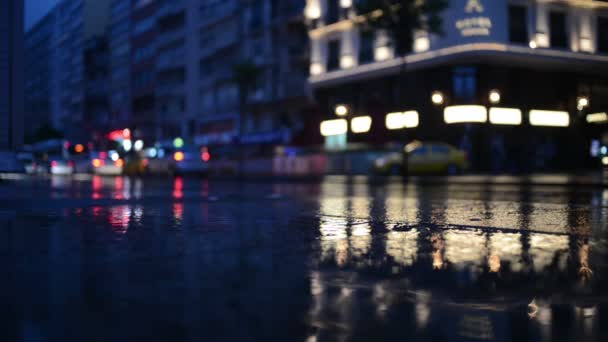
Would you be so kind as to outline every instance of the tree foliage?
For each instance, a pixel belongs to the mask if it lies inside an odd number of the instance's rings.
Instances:
[[[255,87],[258,78],[261,72],[260,68],[254,63],[250,61],[245,61],[238,63],[233,66],[233,79],[239,88],[240,96],[246,98],[247,94]]]
[[[443,35],[443,22],[441,14],[449,5],[448,0],[360,0],[355,2],[357,11],[360,15],[361,20],[360,25],[370,29],[384,30],[389,36],[397,54],[401,56],[411,51],[414,33],[419,30],[423,30],[429,33]]]

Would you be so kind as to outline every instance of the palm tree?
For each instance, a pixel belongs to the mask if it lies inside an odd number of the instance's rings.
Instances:
[[[423,30],[431,34],[436,34],[443,35],[443,22],[441,14],[447,8],[449,4],[448,0],[358,0],[355,5],[356,9],[359,14],[358,23],[367,28],[382,30],[388,34],[398,56],[402,56],[411,51],[414,33],[419,30]]]
[[[449,0],[359,0],[355,2],[355,7],[359,15],[356,21],[358,25],[367,30],[378,30],[386,32],[394,49],[396,56],[403,59],[401,65],[398,82],[399,92],[401,92],[401,84],[405,68],[405,61],[404,56],[412,50],[414,39],[414,35],[416,31],[425,31],[429,34],[443,35],[443,20],[441,16],[442,12],[449,7]]]
[[[239,153],[239,174],[242,175],[243,163],[242,141],[241,141],[244,131],[243,127],[244,125],[245,114],[248,108],[248,101],[251,91],[255,89],[258,78],[261,73],[261,69],[256,64],[249,60],[246,60],[233,65],[233,81],[237,84],[239,95],[239,110],[238,129],[237,129],[239,149],[241,150]]]

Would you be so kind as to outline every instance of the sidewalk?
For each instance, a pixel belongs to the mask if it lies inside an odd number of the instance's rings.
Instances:
[[[411,177],[410,181],[421,183],[440,183],[444,182],[454,184],[477,184],[500,185],[523,185],[546,186],[574,186],[597,187],[608,187],[608,173],[603,174],[597,173],[585,173],[581,174],[534,174],[522,176],[502,175],[469,175],[438,177]]]

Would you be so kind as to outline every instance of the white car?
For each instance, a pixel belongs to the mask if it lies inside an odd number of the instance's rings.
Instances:
[[[53,159],[52,161],[51,159],[50,169],[50,173],[53,175],[71,175],[73,174],[75,169],[75,165],[73,161],[69,161],[64,159]]]

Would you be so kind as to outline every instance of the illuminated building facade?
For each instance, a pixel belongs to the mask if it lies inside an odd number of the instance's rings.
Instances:
[[[605,129],[602,123],[588,124],[586,115],[606,112],[608,108],[608,3],[604,1],[581,1],[453,0],[443,15],[443,35],[415,32],[412,50],[403,57],[395,56],[389,37],[381,32],[367,32],[353,22],[357,15],[352,1],[336,0],[308,0],[305,12],[310,28],[311,59],[309,81],[320,109],[326,120],[336,119],[336,109],[340,104],[348,108],[343,118],[350,128],[347,133],[325,134],[328,145],[344,146],[345,140],[380,144],[415,139],[445,141],[468,150],[477,169],[491,169],[494,162],[490,156],[498,149],[505,155],[501,169],[509,169],[506,160],[516,161],[520,166],[532,164],[532,168],[567,167],[586,160],[576,157],[587,155],[590,135],[600,136]],[[371,117],[372,123],[367,129],[354,133],[352,120],[358,117]],[[573,157],[555,161],[556,152]],[[394,114],[409,112],[410,116]]]

